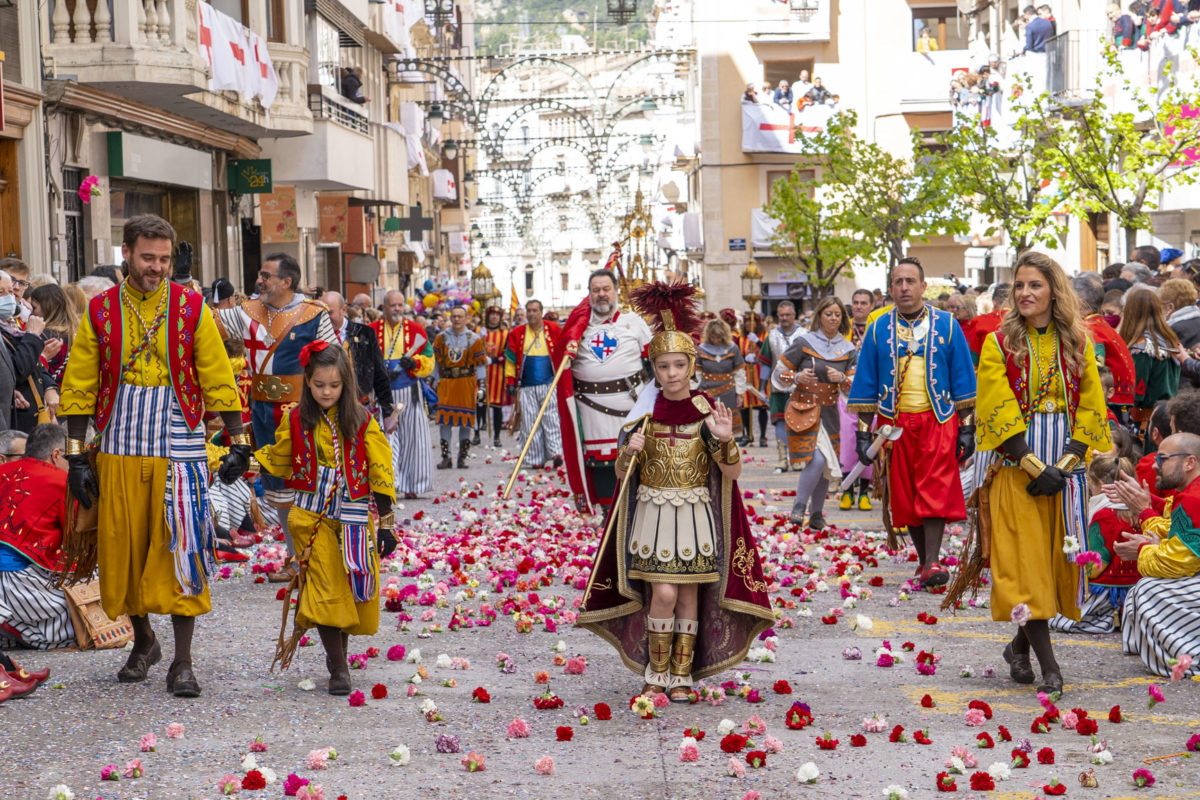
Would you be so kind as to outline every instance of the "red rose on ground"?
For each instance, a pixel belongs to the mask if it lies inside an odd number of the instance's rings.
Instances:
[[[1078,721],[1087,718],[1088,718],[1088,712],[1080,708],[1073,708],[1072,711],[1076,716]]]
[[[938,618],[933,615],[927,615],[925,619],[923,620],[925,624],[929,625],[933,625],[938,622]]]
[[[1046,795],[1057,796],[1065,794],[1066,790],[1066,785],[1054,781],[1053,783],[1042,786],[1043,790]]]
[[[934,708],[936,705],[930,694],[925,694],[921,699],[920,703],[921,707],[926,708]]]
[[[594,707],[594,714],[597,720],[606,721],[611,720],[612,716],[610,707],[604,703],[597,703]]]
[[[1044,718],[1050,723],[1057,723],[1060,721],[1061,717],[1059,710],[1053,703],[1048,704],[1045,708]]]
[[[884,581],[882,576],[873,576],[869,581],[869,585],[873,587],[879,587],[883,585]]]
[[[957,792],[957,787],[955,779],[946,772],[939,772],[936,777],[936,784],[938,792]]]
[[[706,735],[706,731],[700,730],[697,726],[693,726],[684,730],[684,736],[693,738],[698,742],[703,740]]]
[[[911,652],[915,650],[915,644],[911,642],[904,642],[901,647],[902,650],[906,652]]]
[[[813,718],[811,713],[807,713],[793,705],[785,714],[785,725],[790,729],[796,730],[802,729],[812,722]]]
[[[482,687],[477,687],[472,694],[472,700],[481,703],[490,703],[490,695],[487,690]]]
[[[822,622],[827,625],[831,625],[836,624],[838,618],[834,615],[828,615],[821,618]]]
[[[1023,751],[1019,749],[1015,749],[1011,751],[1012,765],[1015,768],[1026,768],[1030,765],[1030,760],[1027,754]]]
[[[998,729],[1001,740],[1007,742],[1012,740],[1011,734],[1005,726],[1000,725]]]
[[[757,750],[747,752],[745,758],[745,762],[753,768],[759,768],[765,766],[767,758],[767,755],[765,751]]]
[[[1120,705],[1114,705],[1110,710],[1108,716],[1110,723],[1117,724],[1122,723],[1122,717]]]
[[[250,770],[243,778],[241,783],[244,790],[253,791],[264,789],[267,785],[264,777],[259,770]]]
[[[1055,763],[1055,755],[1053,750],[1047,746],[1038,751],[1037,755],[1038,763],[1052,765]]]
[[[277,590],[276,599],[278,601],[282,601],[286,596],[286,587]]]
[[[987,720],[991,720],[993,716],[992,710],[989,704],[980,700],[974,700],[969,703],[968,708],[982,710]]]
[[[839,743],[839,740],[833,739],[831,733],[826,733],[825,735],[816,739],[816,743],[819,748],[825,750],[832,750],[836,749]]]
[[[1077,723],[1076,730],[1078,734],[1086,736],[1092,735],[1098,732],[1098,723],[1094,720],[1090,718],[1079,719]]]
[[[721,740],[720,745],[721,750],[726,753],[738,753],[745,747],[748,737],[732,733],[727,735]]]
[[[917,614],[916,620],[924,623],[928,616],[928,612],[923,611]]]
[[[785,695],[792,693],[792,688],[788,682],[788,681],[782,679],[775,682],[773,688],[774,692],[778,694]]]
[[[927,735],[927,731],[923,730],[919,730],[914,733],[913,739],[919,744],[926,745],[932,744],[932,740]]]
[[[1050,727],[1050,723],[1045,716],[1039,716],[1031,723],[1030,732],[1036,734],[1048,733]]]
[[[982,732],[977,735],[978,747],[985,749],[990,749],[994,747],[994,741],[990,734],[986,732]]]
[[[379,700],[386,698],[388,694],[387,687],[381,683],[377,683],[372,687],[371,694],[374,699]]]
[[[970,776],[970,786],[973,791],[990,791],[995,789],[995,784],[993,779],[987,772],[977,771]]]
[[[568,742],[572,740],[573,736],[573,729],[569,726],[558,726],[556,729],[556,740],[562,742]]]
[[[861,747],[866,746],[867,740],[864,734],[852,734],[850,741],[852,747]]]
[[[894,743],[904,741],[904,727],[896,724],[889,735],[889,741]]]

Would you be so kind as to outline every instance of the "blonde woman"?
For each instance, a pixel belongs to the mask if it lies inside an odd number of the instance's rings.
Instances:
[[[1092,344],[1086,333],[1076,297],[1061,266],[1043,253],[1027,252],[1016,261],[1012,291],[1014,307],[1006,313],[999,331],[988,335],[983,345],[978,370],[978,451],[993,464],[983,485],[990,508],[991,607],[994,620],[1019,623],[1015,635],[1002,652],[1017,683],[1035,682],[1029,651],[1035,652],[1043,673],[1039,691],[1062,693],[1063,677],[1050,640],[1049,620],[1059,614],[1071,620],[1080,620],[1077,590],[1080,573],[1064,550],[1065,543],[1087,543],[1087,508],[1089,497],[1084,462],[1088,449],[1106,451],[1112,448],[1105,402]]]
[[[730,409],[740,408],[746,391],[746,379],[743,356],[739,347],[733,343],[731,329],[723,319],[715,318],[705,324],[696,362],[696,371],[700,381],[698,389],[711,397],[723,403]],[[735,438],[739,438],[741,418],[741,414],[735,414]]]

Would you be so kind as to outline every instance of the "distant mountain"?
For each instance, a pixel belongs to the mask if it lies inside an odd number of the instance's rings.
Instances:
[[[648,23],[654,4],[653,0],[637,0],[637,13],[634,20],[623,26],[614,25],[607,12],[607,0],[477,0],[476,5],[476,41],[481,54],[490,55],[510,54],[531,49],[560,49],[564,35],[581,36],[592,48],[607,49],[641,45],[649,39]]]

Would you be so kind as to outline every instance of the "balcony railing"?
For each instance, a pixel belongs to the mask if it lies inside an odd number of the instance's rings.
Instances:
[[[761,3],[749,13],[750,34],[758,40],[788,41],[792,40],[813,41],[828,41],[831,36],[831,0],[788,0],[787,2],[768,5]]]
[[[1068,31],[1053,38],[1047,43],[1046,50],[1047,89],[1055,99],[1068,104],[1072,101],[1090,98],[1096,89],[1096,78],[1106,70],[1101,48],[1105,34],[1098,30],[1084,31]]]
[[[370,135],[369,121],[367,116],[363,113],[341,104],[319,91],[311,91],[308,98],[309,108],[315,119],[323,119],[332,121],[350,130],[366,135]]]

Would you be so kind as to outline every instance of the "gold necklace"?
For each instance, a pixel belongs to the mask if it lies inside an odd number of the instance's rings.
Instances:
[[[145,363],[151,363],[153,347],[152,337],[164,312],[168,293],[164,287],[154,318],[148,326],[140,311],[140,303],[135,302],[128,287],[128,280],[121,287],[121,295],[122,303],[130,309],[138,320],[142,328],[142,339],[145,351]]]

